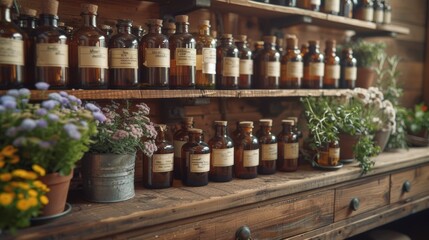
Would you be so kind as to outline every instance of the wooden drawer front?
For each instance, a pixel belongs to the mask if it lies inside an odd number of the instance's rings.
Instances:
[[[346,186],[336,189],[335,196],[335,221],[339,221],[358,214],[389,204],[389,176],[384,176],[386,177],[377,178],[362,182],[359,184],[354,184],[350,186]],[[358,204],[355,203],[355,209],[352,208],[353,202],[358,202]]]
[[[429,165],[424,166],[409,170],[397,173],[391,175],[391,182],[390,197],[391,203],[394,203],[402,201],[409,202],[407,201],[413,200],[413,197],[429,193]]]

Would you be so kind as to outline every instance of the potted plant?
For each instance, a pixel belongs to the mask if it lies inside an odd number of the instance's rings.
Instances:
[[[134,196],[134,169],[137,150],[142,150],[144,155],[151,156],[156,149],[154,141],[157,133],[153,124],[148,117],[150,108],[145,103],[136,104],[132,110],[128,101],[125,105],[123,108],[117,103],[113,103],[104,107],[100,110],[106,117],[107,120],[97,126],[98,134],[91,138],[92,144],[89,151],[82,160],[82,172],[84,196],[87,200],[97,202],[115,202],[127,200]],[[91,103],[90,108],[95,109],[100,109]]]
[[[407,140],[410,145],[415,146],[427,146],[429,143],[429,132],[428,134],[429,126],[429,115],[428,106],[423,103],[415,104],[414,108],[406,110],[406,114],[405,123],[407,131]]]

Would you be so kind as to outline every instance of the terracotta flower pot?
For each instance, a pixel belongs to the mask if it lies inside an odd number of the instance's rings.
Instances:
[[[383,152],[386,146],[388,141],[391,134],[391,129],[384,129],[380,130],[375,133],[374,140],[375,145],[380,147],[380,152]]]
[[[67,176],[62,176],[58,173],[54,173],[48,174],[40,178],[40,182],[41,180],[50,190],[46,195],[49,201],[49,203],[43,208],[41,216],[49,216],[58,214],[63,212],[65,208],[67,196],[71,179],[73,175],[73,171]]]
[[[359,136],[353,136],[349,134],[344,133],[340,133],[339,136],[339,143],[341,151],[340,152],[340,160],[344,162],[351,161],[353,161],[355,156],[353,150],[354,147],[359,140]]]
[[[356,87],[364,88],[368,88],[372,86],[376,76],[376,74],[374,70],[370,68],[366,67],[359,67],[358,69],[357,67],[357,72]]]

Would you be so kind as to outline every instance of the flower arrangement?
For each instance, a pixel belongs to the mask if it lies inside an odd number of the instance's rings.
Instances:
[[[106,106],[101,109],[102,113],[106,116],[106,120],[97,126],[98,132],[99,133],[92,138],[93,143],[90,150],[91,153],[102,153],[125,154],[130,154],[135,153],[138,149],[142,150],[145,155],[150,156],[156,151],[156,147],[154,140],[157,134],[153,124],[147,116],[148,116],[150,109],[145,103],[135,104],[135,111],[131,110],[129,102],[126,103],[126,107],[120,108],[118,103],[113,102],[112,104]],[[99,108],[92,104],[91,103],[90,108],[95,109]]]
[[[423,135],[427,134],[428,129],[429,131],[429,114],[428,107],[423,103],[421,103],[416,105],[412,109],[408,109],[406,112],[406,116],[405,121],[407,128],[408,132],[414,135],[418,135],[424,137],[428,137]]]

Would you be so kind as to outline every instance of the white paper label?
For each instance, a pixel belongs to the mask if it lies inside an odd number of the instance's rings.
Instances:
[[[196,49],[186,48],[176,48],[175,56],[176,58],[176,66],[196,66]]]
[[[149,68],[156,67],[170,68],[170,50],[167,48],[146,48],[145,51],[145,61],[143,65]]]
[[[174,154],[172,153],[168,153],[170,154],[153,154],[152,159],[152,166],[153,172],[168,172],[173,171],[174,158]]]
[[[133,69],[138,68],[138,49],[124,48],[113,48],[109,50],[110,64],[110,68],[124,68]]]
[[[321,0],[311,0],[311,4],[314,5],[320,5],[321,4]]]
[[[269,77],[280,77],[280,62],[279,62],[270,61],[265,63],[266,71],[266,76]]]
[[[174,151],[174,157],[179,158],[181,158],[181,152],[182,146],[186,143],[188,142],[184,141],[175,140],[173,141]]]
[[[190,154],[189,156],[190,172],[197,173],[209,172],[210,170],[210,154]]]
[[[340,0],[325,0],[325,10],[328,12],[337,12],[337,14],[340,10]]]
[[[79,46],[78,49],[78,64],[79,68],[103,68],[107,69],[108,67],[108,48],[103,47],[85,46]]]
[[[312,76],[316,76],[323,77],[324,75],[324,63],[310,63],[309,66],[309,73],[312,78]]]
[[[297,159],[299,155],[299,144],[297,143],[284,143],[284,159]]]
[[[40,43],[36,44],[36,66],[41,67],[68,67],[69,64],[68,59],[68,45],[64,44],[54,43]]]
[[[301,62],[287,62],[287,65],[286,76],[288,79],[293,78],[302,78],[303,76],[303,63]]]
[[[373,20],[377,23],[383,23],[384,17],[384,12],[381,8],[381,10],[378,10],[374,11],[374,18]]]
[[[253,60],[249,59],[240,59],[239,66],[239,74],[242,75],[253,75]]]
[[[21,40],[11,39],[0,37],[0,64],[20,65],[24,66],[24,41]]]
[[[277,160],[278,154],[278,147],[277,143],[273,143],[275,144],[262,144],[261,147],[261,161],[268,161]]]
[[[246,167],[254,167],[259,165],[259,149],[254,149],[256,150],[243,150],[243,166]]]
[[[213,166],[218,167],[222,167],[233,166],[234,162],[234,148],[228,148],[226,149],[212,149],[212,153],[211,151],[213,162]]]
[[[216,74],[216,49],[214,48],[203,48],[202,51],[202,72],[205,74]]]
[[[373,8],[368,8],[370,7],[366,8],[363,11],[363,20],[368,21],[373,21],[373,19],[374,15],[373,17],[374,12]]]
[[[345,79],[348,80],[355,81],[357,78],[357,68],[355,67],[345,67]]]
[[[340,148],[329,148],[328,153],[329,158],[331,158],[338,159],[340,156]]]
[[[326,65],[325,72],[325,74],[324,72],[326,78],[335,79],[339,79],[340,77],[340,65]]]
[[[239,67],[240,59],[235,57],[224,57],[223,60],[223,68],[222,75],[225,77],[239,77]]]

